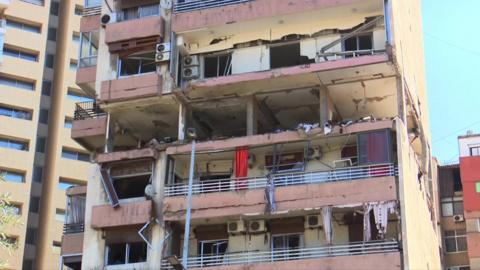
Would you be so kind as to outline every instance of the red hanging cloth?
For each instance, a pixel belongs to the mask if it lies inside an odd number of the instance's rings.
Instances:
[[[248,148],[240,147],[236,149],[235,160],[235,167],[236,185],[237,189],[246,189],[248,184],[247,181],[246,177],[248,176]]]

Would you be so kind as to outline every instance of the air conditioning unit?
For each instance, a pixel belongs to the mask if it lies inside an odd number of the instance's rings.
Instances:
[[[453,218],[454,222],[463,222],[465,220],[463,215],[454,215]]]
[[[243,220],[239,220],[237,221],[232,221],[227,223],[227,227],[228,233],[234,234],[239,233],[245,232],[246,230],[245,223]]]
[[[188,55],[184,57],[183,58],[183,66],[184,68],[194,66],[199,66],[200,62],[199,60],[199,56],[197,55]]]
[[[170,52],[171,50],[171,44],[169,43],[159,43],[157,44],[156,45],[156,52],[157,54],[166,52]]]
[[[168,52],[164,52],[156,53],[155,56],[155,61],[158,62],[166,61],[170,60],[170,52],[166,51]]]
[[[194,66],[190,67],[186,67],[182,69],[182,79],[185,80],[191,80],[199,78],[200,74],[200,68],[197,66]]]
[[[265,232],[266,230],[265,221],[263,220],[256,220],[252,221],[249,221],[248,226],[248,231],[251,233],[258,233]]]
[[[103,26],[104,26],[109,23],[113,23],[117,21],[117,17],[116,13],[106,13],[101,16],[101,22]]]
[[[322,219],[321,215],[310,215],[306,216],[305,224],[305,228],[307,229],[322,228]]]

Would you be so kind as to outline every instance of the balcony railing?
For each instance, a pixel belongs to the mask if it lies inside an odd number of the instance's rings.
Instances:
[[[76,223],[64,224],[63,231],[64,234],[67,234],[80,233],[84,232],[84,224],[83,222],[81,223]]]
[[[90,16],[97,15],[101,13],[101,9],[102,1],[100,0],[85,0],[84,5],[83,14],[81,15],[86,16]]]
[[[213,8],[223,6],[240,3],[252,1],[253,0],[176,0],[175,4],[174,5],[174,12],[177,13],[184,12],[188,12],[202,9]]]
[[[106,114],[99,106],[95,101],[89,101],[85,102],[80,102],[76,103],[76,106],[74,114],[74,120],[81,120],[90,118],[94,118],[100,116],[106,115]]]
[[[229,253],[218,255],[210,255],[198,257],[192,257],[188,259],[188,268],[203,268],[215,266],[242,264],[262,263],[282,261],[312,259],[325,257],[363,255],[368,254],[382,253],[399,251],[399,246],[397,241],[372,241],[370,242],[356,242],[343,245],[322,246],[309,248],[287,249],[264,251],[254,251],[235,253]],[[162,260],[161,269],[174,269],[166,259]]]
[[[341,168],[324,171],[305,172],[299,173],[277,174],[273,176],[275,186],[285,186],[307,184],[315,184],[319,183],[340,181],[361,179],[374,177],[393,176],[398,175],[398,167],[394,164],[378,164],[372,165]],[[256,177],[252,178],[230,178],[224,179],[208,180],[193,184],[193,194],[231,191],[248,189],[265,188],[268,181],[267,177]],[[165,187],[165,196],[177,196],[186,195],[188,191],[188,186],[184,184],[175,184]]]

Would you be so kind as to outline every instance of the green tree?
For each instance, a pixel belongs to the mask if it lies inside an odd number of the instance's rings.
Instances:
[[[11,197],[9,193],[0,194],[0,253],[5,253],[5,251],[10,255],[17,247],[17,242],[12,240],[12,238],[8,237],[5,231],[7,227],[17,226],[21,225],[20,218],[16,213],[14,208],[11,203]],[[0,269],[5,268],[9,262],[0,260]],[[0,174],[0,182],[4,181],[3,177]]]

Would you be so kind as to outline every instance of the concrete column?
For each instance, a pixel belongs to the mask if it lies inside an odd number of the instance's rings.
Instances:
[[[67,64],[67,59],[68,45],[71,39],[72,33],[68,31],[71,21],[69,18],[72,1],[69,0],[59,1],[59,24],[57,34],[57,44],[54,67],[55,72],[53,79],[50,113],[48,129],[48,133],[44,175],[43,181],[38,224],[38,236],[35,257],[35,269],[47,269],[51,268],[51,263],[49,259],[51,255],[53,236],[52,230],[55,221],[54,216],[55,212],[54,201],[54,196],[56,189],[57,182],[56,167],[60,156],[61,146],[58,142],[60,138],[60,132],[63,127],[64,121],[62,111],[62,103],[65,93],[65,73],[68,69]]]
[[[152,248],[147,250],[148,265],[149,269],[161,269],[161,262],[163,251],[163,245],[165,234],[163,218],[162,204],[163,198],[163,192],[165,180],[165,173],[167,162],[167,155],[163,152],[159,154],[159,157],[155,164],[155,168],[152,179],[153,179],[152,184],[156,193],[153,199],[153,217],[159,222],[152,222],[151,227],[151,238]]]
[[[112,113],[108,113],[107,118],[107,126],[105,142],[105,147],[104,152],[107,153],[112,152],[114,147],[114,124],[115,122],[111,114]]]
[[[319,109],[320,113],[319,117],[319,121],[321,128],[329,119],[330,121],[330,105],[329,107],[330,100],[328,92],[328,89],[325,87],[323,87],[319,89]]]
[[[258,106],[256,98],[253,94],[252,96],[247,97],[246,106],[246,114],[247,132],[246,136],[254,135],[258,133]]]
[[[94,165],[92,169],[91,175],[88,180],[87,189],[87,194],[85,214],[85,224],[83,248],[82,265],[82,270],[99,269],[103,269],[104,265],[105,240],[103,239],[101,230],[96,230],[91,227],[92,211],[93,206],[107,203],[107,199],[100,177],[100,165]]]
[[[178,140],[182,141],[186,139],[186,135],[185,134],[186,132],[187,120],[189,116],[188,109],[186,105],[182,103],[179,103],[179,107],[178,132]]]
[[[396,78],[397,92],[398,102],[397,100],[398,106],[398,114],[399,118],[403,121],[404,124],[408,123],[406,121],[407,116],[406,115],[406,98],[403,79],[402,80],[401,76],[397,76]]]

